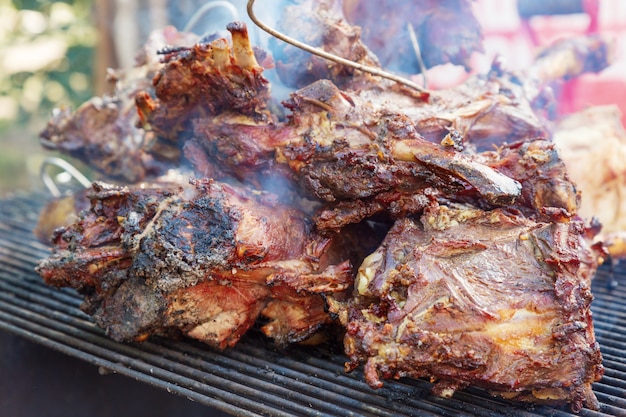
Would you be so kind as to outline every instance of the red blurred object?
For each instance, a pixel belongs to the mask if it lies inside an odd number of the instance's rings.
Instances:
[[[560,92],[558,110],[559,114],[568,114],[576,112],[593,105],[610,104],[615,104],[620,108],[622,115],[622,123],[626,128],[626,81],[617,79],[608,79],[594,75],[586,75],[579,78],[570,80],[564,83]]]
[[[600,2],[599,0],[570,0],[566,1],[556,0],[551,0],[540,2],[533,0],[518,0],[517,6],[519,15],[522,20],[522,27],[530,39],[534,46],[542,46],[535,28],[530,23],[531,18],[537,16],[548,16],[578,14],[582,13],[589,17],[589,23],[585,32],[588,34],[597,33],[599,25],[598,23]]]
[[[478,18],[484,30],[486,55],[483,66],[497,55],[504,56],[512,69],[521,70],[530,66],[537,49],[550,44],[560,38],[598,33],[613,41],[615,46],[614,62],[611,66],[597,74],[587,74],[580,77],[553,85],[554,90],[559,102],[557,110],[560,115],[564,115],[579,111],[591,106],[612,104],[618,106],[622,114],[622,124],[626,127],[626,2],[614,0],[477,0],[475,4]]]
[[[621,108],[623,116],[622,123],[626,126],[626,102],[619,103],[619,99],[626,96],[626,80],[604,79],[596,75],[590,74],[565,81],[558,88],[558,113],[563,115],[573,113],[591,105],[598,104],[616,103]],[[518,0],[518,11],[520,15],[522,28],[534,46],[539,48],[542,44],[542,38],[558,38],[559,33],[549,33],[550,25],[545,25],[543,28],[531,25],[530,19],[536,16],[548,17],[557,15],[582,14],[588,16],[588,24],[584,34],[598,33],[600,27],[599,22],[600,0],[585,0],[564,2],[558,1],[537,2],[533,0]]]

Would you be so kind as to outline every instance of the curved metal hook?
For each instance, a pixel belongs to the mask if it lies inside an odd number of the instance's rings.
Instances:
[[[427,90],[415,82],[388,72],[375,67],[363,65],[335,55],[311,46],[281,33],[273,29],[266,25],[258,19],[254,12],[253,7],[255,0],[248,0],[247,5],[247,13],[251,20],[259,27],[271,35],[283,41],[303,50],[334,62],[354,68],[358,70],[388,79],[399,83],[423,93],[429,93]]]
[[[92,182],[72,165],[68,162],[58,157],[47,157],[42,163],[40,171],[40,174],[42,181],[53,197],[60,197],[62,194],[54,180],[50,176],[48,172],[48,166],[55,166],[61,169],[68,174],[86,188],[91,186]]]

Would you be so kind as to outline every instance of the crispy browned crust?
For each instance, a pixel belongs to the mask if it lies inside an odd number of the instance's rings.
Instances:
[[[269,83],[262,74],[263,69],[257,62],[249,40],[246,26],[241,22],[234,22],[227,26],[232,36],[232,45],[223,37],[209,43],[199,42],[191,47],[162,50],[164,65],[153,79],[154,97],[147,91],[139,92],[135,97],[141,125],[155,132],[159,137],[176,142],[181,132],[187,130],[192,119],[199,117],[216,115],[225,110],[234,111],[260,120],[268,117],[266,110],[269,99]]]
[[[351,284],[352,268],[348,258],[339,259],[333,266],[328,262],[342,257],[341,250],[329,258],[330,239],[315,236],[301,211],[279,204],[272,195],[237,188],[209,180],[197,180],[190,187],[164,186],[149,188],[108,187],[96,183],[90,197],[92,206],[72,226],[58,230],[53,238],[55,249],[53,255],[39,264],[38,271],[49,285],[74,287],[87,296],[83,307],[116,340],[144,339],[147,335],[175,330],[220,348],[234,345],[264,310],[274,322],[264,329],[266,333],[281,343],[299,341],[309,336],[331,320],[328,314],[322,314],[324,304],[320,294],[345,290]],[[275,315],[278,308],[285,315]]]
[[[118,85],[116,96],[91,100],[74,112],[57,112],[42,135],[43,144],[81,158],[106,176],[133,183],[163,173],[168,167],[181,167],[181,152],[201,179],[187,184],[148,184],[126,187],[95,184],[89,194],[90,206],[74,223],[53,233],[53,254],[36,269],[49,285],[74,287],[85,296],[84,310],[116,340],[144,340],[152,334],[183,334],[222,349],[234,345],[254,323],[279,344],[319,340],[319,331],[337,316],[345,328],[349,370],[363,363],[368,384],[379,388],[384,378],[431,377],[437,394],[447,396],[462,386],[476,385],[508,399],[570,404],[573,410],[598,406],[590,387],[602,374],[601,359],[591,323],[589,282],[600,258],[585,242],[598,230],[585,227],[577,216],[579,196],[549,138],[550,133],[537,110],[545,96],[541,85],[552,77],[540,71],[552,57],[542,55],[530,80],[505,71],[496,60],[488,74],[473,77],[459,87],[424,94],[314,57],[284,51],[288,59],[277,66],[289,83],[300,86],[277,112],[270,104],[269,84],[249,42],[245,25],[236,22],[228,26],[233,39],[202,40],[191,46],[173,46],[161,50],[162,63],[148,62],[149,71]],[[333,0],[294,5],[292,17],[304,17],[298,31],[311,34],[327,50],[368,65],[379,64],[360,39],[360,29],[332,16],[342,4]],[[472,47],[472,38],[455,50],[446,40],[449,30],[435,31],[445,48],[423,52],[428,59],[463,63]],[[438,21],[459,23],[449,15],[434,12],[423,18],[422,32]],[[592,41],[582,55],[602,54],[602,42]],[[467,0],[450,0],[446,5],[457,4],[467,13]],[[557,55],[577,47],[575,43],[554,49]],[[325,310],[330,299],[332,315]]]
[[[350,360],[346,365],[349,370],[365,363],[366,380],[374,388],[382,386],[382,379],[406,377],[430,377],[435,383],[434,392],[448,397],[457,389],[473,385],[508,399],[562,404],[568,402],[575,411],[583,407],[598,408],[590,386],[602,376],[601,354],[594,337],[590,308],[590,281],[597,265],[595,255],[585,242],[583,229],[578,221],[562,223],[538,223],[504,210],[484,211],[433,206],[417,221],[407,218],[399,220],[390,231],[381,246],[361,264],[355,284],[354,300],[331,303],[331,310],[337,313],[347,330],[344,345]]]

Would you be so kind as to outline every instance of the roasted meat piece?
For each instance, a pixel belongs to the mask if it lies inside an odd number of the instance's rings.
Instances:
[[[472,155],[464,154],[450,146],[431,143],[422,137],[412,120],[403,113],[396,113],[373,105],[359,97],[343,92],[328,81],[319,81],[294,93],[285,105],[294,112],[285,128],[291,138],[285,140],[286,145],[278,149],[278,160],[288,165],[296,179],[307,192],[322,200],[332,203],[360,201],[380,206],[382,194],[391,202],[394,194],[398,200],[408,195],[433,194],[438,190],[449,196],[465,195],[484,200],[487,204],[500,205],[513,203],[522,190],[518,182],[477,161]],[[442,140],[450,135],[444,133]]]
[[[153,34],[145,50],[140,54],[137,66],[128,71],[110,71],[110,78],[114,85],[114,91],[101,97],[95,97],[82,105],[75,111],[67,108],[57,109],[41,134],[41,142],[44,147],[60,151],[82,160],[107,178],[131,184],[160,176],[168,169],[180,165],[181,149],[191,132],[191,121],[196,117],[214,115],[227,110],[248,116],[254,121],[269,121],[272,117],[266,109],[269,99],[269,82],[262,76],[263,69],[259,64],[248,38],[246,26],[236,21],[228,26],[232,36],[232,45],[223,37],[210,42],[170,29]]]
[[[294,190],[295,188],[288,177],[287,169],[276,161],[276,149],[285,145],[290,138],[282,123],[270,120],[256,121],[251,117],[230,111],[211,117],[193,119],[194,135],[195,139],[185,143],[185,157],[191,161],[197,175],[207,175],[216,178],[235,178],[258,189],[262,189],[281,194]]]
[[[151,88],[151,79],[161,66],[156,56],[156,50],[166,44],[181,45],[195,42],[196,36],[177,32],[171,27],[152,34],[145,48],[138,56],[138,61],[136,66],[125,71],[109,71],[109,79],[114,89],[101,97],[95,97],[84,103],[74,111],[68,108],[56,108],[46,127],[40,135],[42,145],[46,148],[62,152],[82,161],[107,178],[128,183],[135,183],[162,175],[180,157],[180,151],[170,146],[157,143],[154,135],[137,126],[139,120],[135,103],[135,93]]]
[[[605,242],[611,255],[617,259],[626,257],[626,165],[626,132],[622,124],[622,114],[616,106],[600,106],[587,109],[569,116],[560,121],[555,128],[554,141],[573,181],[581,194],[580,216],[587,219],[597,218],[602,225],[602,230],[596,239]]]
[[[350,24],[346,21],[342,11],[342,2],[338,0],[307,0],[295,2],[288,1],[277,24],[277,29],[291,37],[332,54],[366,66],[379,67],[378,59],[360,39],[361,28]],[[369,82],[369,76],[352,68],[326,60],[283,42],[272,38],[269,45],[276,62],[276,69],[281,80],[287,87],[300,88],[321,79],[329,79],[342,88],[357,85],[361,82]]]
[[[564,216],[572,216],[578,213],[580,202],[580,195],[570,177],[566,166],[553,142],[546,139],[534,139],[502,146],[493,152],[483,152],[476,157],[485,164],[513,179],[517,180],[522,186],[521,194],[511,207],[515,207],[530,217],[540,218],[547,221]]]
[[[320,294],[346,290],[352,282],[351,253],[314,233],[302,212],[279,204],[272,195],[236,188],[209,180],[196,180],[189,186],[160,186],[156,188],[109,187],[96,183],[90,196],[91,206],[72,226],[58,230],[53,238],[54,250],[51,256],[40,263],[37,269],[48,285],[76,287],[86,298],[83,308],[115,340],[141,340],[152,334],[162,334],[177,330],[186,335],[220,348],[234,345],[262,313],[272,320],[261,330],[281,343],[301,341],[332,320],[324,311],[324,302]]]
[[[468,70],[472,52],[482,52],[482,30],[472,11],[472,2],[468,0],[424,0],[409,2],[402,0],[385,1],[373,7],[370,2],[359,0],[343,0],[343,10],[348,21],[361,27],[363,42],[372,49],[385,68],[412,74],[420,72],[420,67],[409,35],[408,24],[413,25],[421,56],[426,68],[448,63],[465,66]]]
[[[215,115],[225,110],[233,111],[262,120],[269,116],[266,109],[269,99],[269,83],[262,74],[263,68],[258,63],[248,37],[247,26],[241,22],[234,22],[226,26],[232,37],[232,46],[225,37],[208,42],[201,41],[190,47],[166,48],[160,51],[163,57],[164,64],[153,80],[155,98],[149,90],[139,92],[135,98],[142,126],[151,130],[161,138],[165,138],[175,143],[183,131],[190,129],[190,121],[197,117]]]
[[[602,376],[601,354],[594,337],[590,308],[590,281],[597,267],[597,256],[586,244],[582,224],[575,220],[558,223],[537,223],[506,209],[485,211],[469,208],[432,205],[419,220],[405,218],[397,221],[379,248],[364,260],[356,277],[354,299],[347,302],[332,302],[331,307],[347,330],[344,343],[349,360],[346,366],[351,370],[364,362],[367,382],[374,388],[381,387],[383,378],[430,377],[434,382],[434,393],[449,397],[455,390],[471,385],[480,387],[507,399],[552,403],[569,403],[576,412],[584,405],[597,409],[597,402],[590,386]]]
[[[512,142],[490,150],[477,153],[471,145],[466,150],[466,137],[474,138],[480,134],[483,117],[501,120],[505,106],[495,106],[488,97],[489,105],[476,101],[457,111],[466,115],[465,121],[451,116],[452,126],[438,124],[433,130],[432,117],[419,118],[440,108],[440,96],[433,96],[429,104],[392,90],[385,90],[376,102],[372,93],[339,90],[331,81],[321,80],[295,92],[283,104],[293,112],[286,123],[256,123],[248,117],[227,112],[213,118],[195,119],[194,130],[197,141],[194,152],[188,157],[202,160],[195,167],[201,175],[218,171],[220,175],[230,175],[259,187],[290,177],[293,182],[299,183],[303,194],[325,202],[324,209],[315,217],[318,228],[326,230],[338,230],[345,224],[358,222],[379,213],[386,213],[395,218],[420,211],[434,199],[461,201],[483,207],[514,205],[529,215],[551,216],[541,211],[546,207],[565,210],[573,215],[577,212],[578,197],[562,162],[550,141],[532,135],[549,135],[541,130],[522,128],[516,133],[509,131]],[[481,116],[470,116],[469,108],[475,104],[484,109],[491,109]],[[511,108],[509,121],[524,113]],[[439,143],[434,143],[435,131],[439,136]],[[431,140],[425,140],[421,132],[427,133]],[[534,114],[527,102],[528,114]],[[462,129],[466,136],[451,127]],[[503,122],[502,131],[506,130],[507,122]],[[496,133],[502,132],[489,123]]]
[[[134,183],[142,180],[148,176],[161,174],[164,169],[148,154],[143,151],[144,142],[148,140],[144,131],[135,127],[136,111],[133,101],[124,100],[119,93],[116,97],[94,97],[73,112],[68,108],[56,109],[41,136],[41,143],[46,148],[63,152],[87,163],[108,178]]]
[[[541,93],[535,89],[531,98],[525,88],[520,82],[517,76],[503,69],[500,61],[495,60],[489,72],[473,76],[462,84],[455,87],[438,91],[431,94],[428,104],[407,110],[407,114],[415,122],[420,133],[426,138],[437,142],[448,129],[458,131],[464,139],[464,144],[468,151],[480,152],[493,149],[497,146],[507,143],[513,143],[529,139],[549,137],[549,130],[543,117],[540,116],[533,105],[533,100]]]

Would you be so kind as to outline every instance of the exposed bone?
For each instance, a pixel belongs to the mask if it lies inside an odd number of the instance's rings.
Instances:
[[[214,41],[212,44],[211,58],[213,59],[213,66],[217,69],[222,69],[226,67],[230,64],[230,54],[228,42],[224,38]]]
[[[233,49],[235,64],[245,69],[260,68],[259,64],[257,62],[249,39],[246,25],[241,22],[233,22],[228,25],[227,28],[231,33],[233,42]]]

